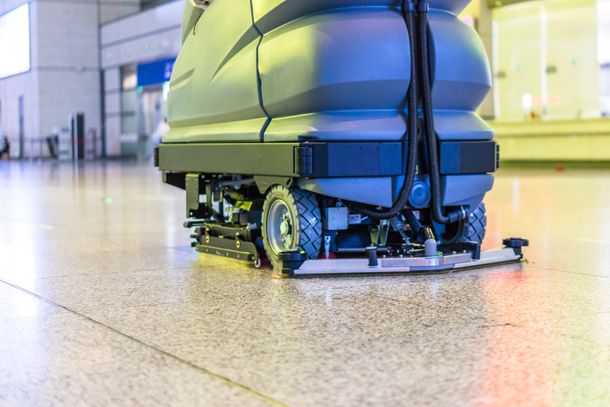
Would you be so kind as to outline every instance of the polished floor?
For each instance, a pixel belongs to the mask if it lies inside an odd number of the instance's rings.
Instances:
[[[526,264],[441,275],[310,279],[272,279],[269,270],[257,270],[215,258],[199,258],[189,246],[188,233],[180,226],[183,219],[183,192],[161,184],[159,174],[151,167],[120,163],[90,164],[80,168],[46,163],[0,163],[0,406],[101,405],[163,405],[426,406],[610,406],[610,171],[512,170],[500,172],[495,189],[487,200],[490,226],[486,246],[496,246],[504,236],[519,235],[532,239]]]

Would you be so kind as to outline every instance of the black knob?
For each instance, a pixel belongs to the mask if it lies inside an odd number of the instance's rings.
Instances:
[[[377,267],[378,265],[378,254],[377,247],[375,246],[370,246],[366,248],[366,249],[368,256],[368,263],[369,267]]]
[[[279,253],[279,259],[281,263],[281,273],[288,275],[293,275],[295,270],[299,269],[307,259],[306,251],[301,250],[297,249],[293,249]]]
[[[503,244],[505,248],[509,248],[513,249],[516,255],[522,255],[522,248],[524,247],[528,247],[529,245],[529,240],[516,237],[512,237],[503,240]]]

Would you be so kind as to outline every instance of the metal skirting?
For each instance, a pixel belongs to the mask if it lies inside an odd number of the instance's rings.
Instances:
[[[521,262],[523,258],[521,253],[512,248],[485,251],[481,253],[480,259],[473,259],[472,253],[468,252],[428,257],[380,258],[376,266],[369,266],[369,260],[365,258],[353,259],[333,259],[307,260],[291,271],[289,266],[277,271],[297,277],[302,276],[343,275],[377,274],[417,273],[446,272],[493,266],[495,265]]]

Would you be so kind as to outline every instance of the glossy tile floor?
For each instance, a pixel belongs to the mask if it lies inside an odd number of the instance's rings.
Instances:
[[[259,270],[213,258],[200,258],[190,249],[187,230],[182,229],[183,194],[161,183],[158,172],[148,167],[117,163],[91,164],[75,170],[69,165],[0,162],[0,406],[33,405],[279,405],[314,406],[359,405],[504,406],[517,405],[540,406],[610,405],[610,171],[511,171],[499,173],[496,188],[487,200],[490,226],[487,245],[494,246],[504,237],[517,234],[531,238],[527,264],[442,275],[284,280],[272,279],[269,270]]]

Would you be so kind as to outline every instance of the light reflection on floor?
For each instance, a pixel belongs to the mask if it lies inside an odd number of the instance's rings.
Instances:
[[[0,395],[0,405],[95,404],[247,405],[282,403],[290,405],[610,405],[610,171],[502,170],[487,201],[490,227],[485,247],[496,247],[502,238],[515,235],[528,237],[532,241],[527,264],[445,275],[288,280],[270,278],[270,270],[257,270],[222,259],[197,256],[189,246],[188,232],[181,228],[184,201],[182,192],[161,184],[159,174],[149,167],[123,163],[91,164],[78,168],[51,163],[0,163]]]

